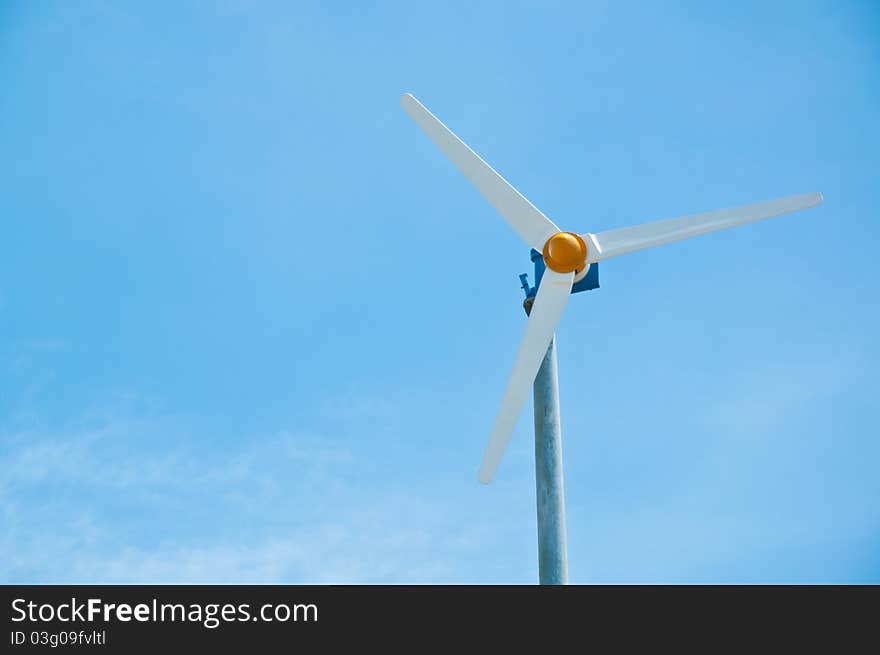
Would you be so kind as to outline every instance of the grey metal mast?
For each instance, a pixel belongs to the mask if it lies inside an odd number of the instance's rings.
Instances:
[[[558,391],[556,347],[553,337],[533,385],[534,405],[536,492],[539,569],[539,584],[544,585],[565,585],[568,580],[561,428]]]
[[[568,572],[561,426],[557,368],[556,341],[554,336],[549,345],[533,384],[535,443],[536,501],[539,574],[539,585],[564,585],[568,583]],[[535,287],[530,287],[526,274],[519,276],[526,296],[523,306],[528,316],[546,266],[539,252],[532,250],[531,257],[534,264]],[[594,267],[589,279],[580,284],[578,290],[598,289],[598,268]]]

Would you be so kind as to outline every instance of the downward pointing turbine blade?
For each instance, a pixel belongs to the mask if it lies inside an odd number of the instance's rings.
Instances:
[[[824,200],[821,193],[810,193],[785,198],[677,218],[670,219],[592,234],[584,235],[584,239],[590,244],[588,260],[593,262],[682,239],[691,237],[819,205]]]
[[[519,348],[488,443],[478,475],[480,482],[487,484],[493,479],[504,451],[524,405],[568,299],[573,283],[574,273],[559,273],[548,268],[544,273]]]
[[[549,237],[560,231],[553,222],[535,207],[429,111],[411,94],[404,94],[401,99],[401,105],[406,112],[479,191],[530,247],[540,250]]]

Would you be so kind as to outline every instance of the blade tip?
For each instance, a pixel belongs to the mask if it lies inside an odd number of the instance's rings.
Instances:
[[[477,478],[480,483],[484,485],[488,485],[492,480],[495,474],[481,468],[477,474]]]
[[[412,94],[407,92],[402,95],[400,99],[400,104],[405,107],[407,105],[417,101]]]

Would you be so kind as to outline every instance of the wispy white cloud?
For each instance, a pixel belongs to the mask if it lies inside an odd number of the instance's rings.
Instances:
[[[127,412],[104,412],[95,426],[5,435],[0,460],[0,507],[6,528],[0,540],[0,578],[7,582],[112,583],[239,582],[338,583],[451,580],[454,567],[444,558],[475,545],[443,529],[446,512],[433,501],[371,485],[362,485],[357,473],[362,462],[344,438],[287,432],[238,439],[239,443],[213,449],[205,435],[195,437],[171,417],[130,416]]]

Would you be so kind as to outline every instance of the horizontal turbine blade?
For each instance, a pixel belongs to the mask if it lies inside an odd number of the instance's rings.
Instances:
[[[530,247],[541,250],[549,237],[560,231],[552,221],[533,205],[429,111],[412,94],[404,94],[401,99],[401,106],[426,134],[456,166]]]
[[[588,261],[595,262],[612,257],[678,240],[687,238],[819,205],[824,201],[821,193],[811,193],[677,218],[663,220],[630,227],[583,235],[588,244]]]
[[[574,273],[559,273],[548,268],[544,273],[519,348],[488,443],[478,475],[480,482],[487,484],[493,479],[504,451],[517,422],[555,331],[556,326],[567,303],[573,283]]]

